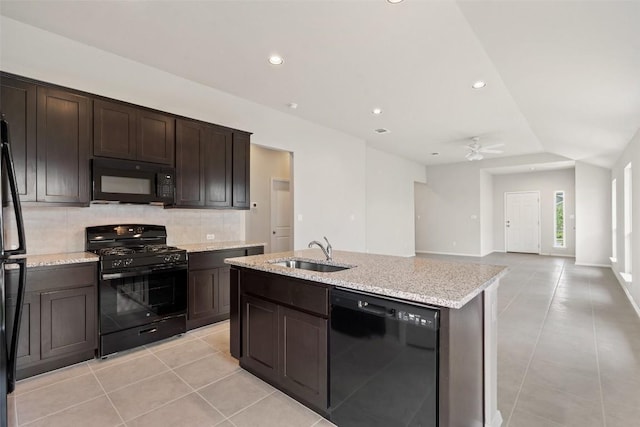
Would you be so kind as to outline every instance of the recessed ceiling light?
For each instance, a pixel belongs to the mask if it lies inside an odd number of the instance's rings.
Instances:
[[[534,167],[530,167],[530,170],[533,171],[537,168]]]
[[[395,4],[400,3],[404,0],[387,0],[388,3]]]
[[[486,86],[486,82],[482,81],[483,80],[478,80],[472,84],[472,88],[475,89],[480,89],[485,87]]]
[[[283,64],[284,61],[282,57],[278,55],[273,55],[269,57],[269,63],[273,65],[279,65]]]
[[[379,129],[376,129],[373,131],[379,134],[383,134],[391,132],[388,129],[384,128],[377,128]]]
[[[375,108],[372,110],[372,114],[376,115],[380,115],[382,112],[383,111],[379,108]]]
[[[432,152],[431,154],[432,156],[436,156],[440,154],[439,152]]]
[[[298,104],[293,102],[291,102],[287,104],[288,107],[292,109],[296,109],[298,108]]]

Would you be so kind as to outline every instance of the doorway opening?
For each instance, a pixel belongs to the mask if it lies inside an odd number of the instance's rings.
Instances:
[[[251,144],[251,174],[250,178],[251,198],[250,209],[246,216],[245,237],[247,241],[265,243],[265,253],[271,253],[289,251],[293,250],[294,235],[293,212],[293,153]]]

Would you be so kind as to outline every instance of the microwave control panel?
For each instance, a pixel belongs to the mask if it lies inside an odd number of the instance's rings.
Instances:
[[[173,198],[174,180],[174,176],[170,173],[157,173],[157,196],[163,198]]]

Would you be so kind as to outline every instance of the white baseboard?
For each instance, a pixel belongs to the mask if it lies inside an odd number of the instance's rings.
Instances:
[[[455,253],[451,252],[443,252],[431,251],[427,251],[415,250],[416,254],[429,254],[440,255],[457,256],[476,257],[480,257],[480,255],[478,254]]]
[[[635,311],[639,318],[640,316],[640,308],[635,301],[629,292],[624,278],[612,268],[612,270],[619,284],[623,290],[628,299]]]
[[[604,264],[588,263],[576,262],[575,265],[578,266],[597,267],[611,268],[611,264]]]
[[[503,419],[501,415],[501,413],[498,409],[494,415],[494,419],[490,421],[485,423],[485,427],[499,427],[502,425]]]
[[[564,257],[571,258],[575,258],[575,255],[573,254],[554,253],[542,253],[542,252],[538,254],[544,256]]]

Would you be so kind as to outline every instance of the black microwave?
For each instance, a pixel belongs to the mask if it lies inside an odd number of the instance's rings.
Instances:
[[[150,163],[125,160],[94,158],[92,162],[92,201],[116,202],[170,205],[174,204],[175,184],[175,170],[168,166]]]

